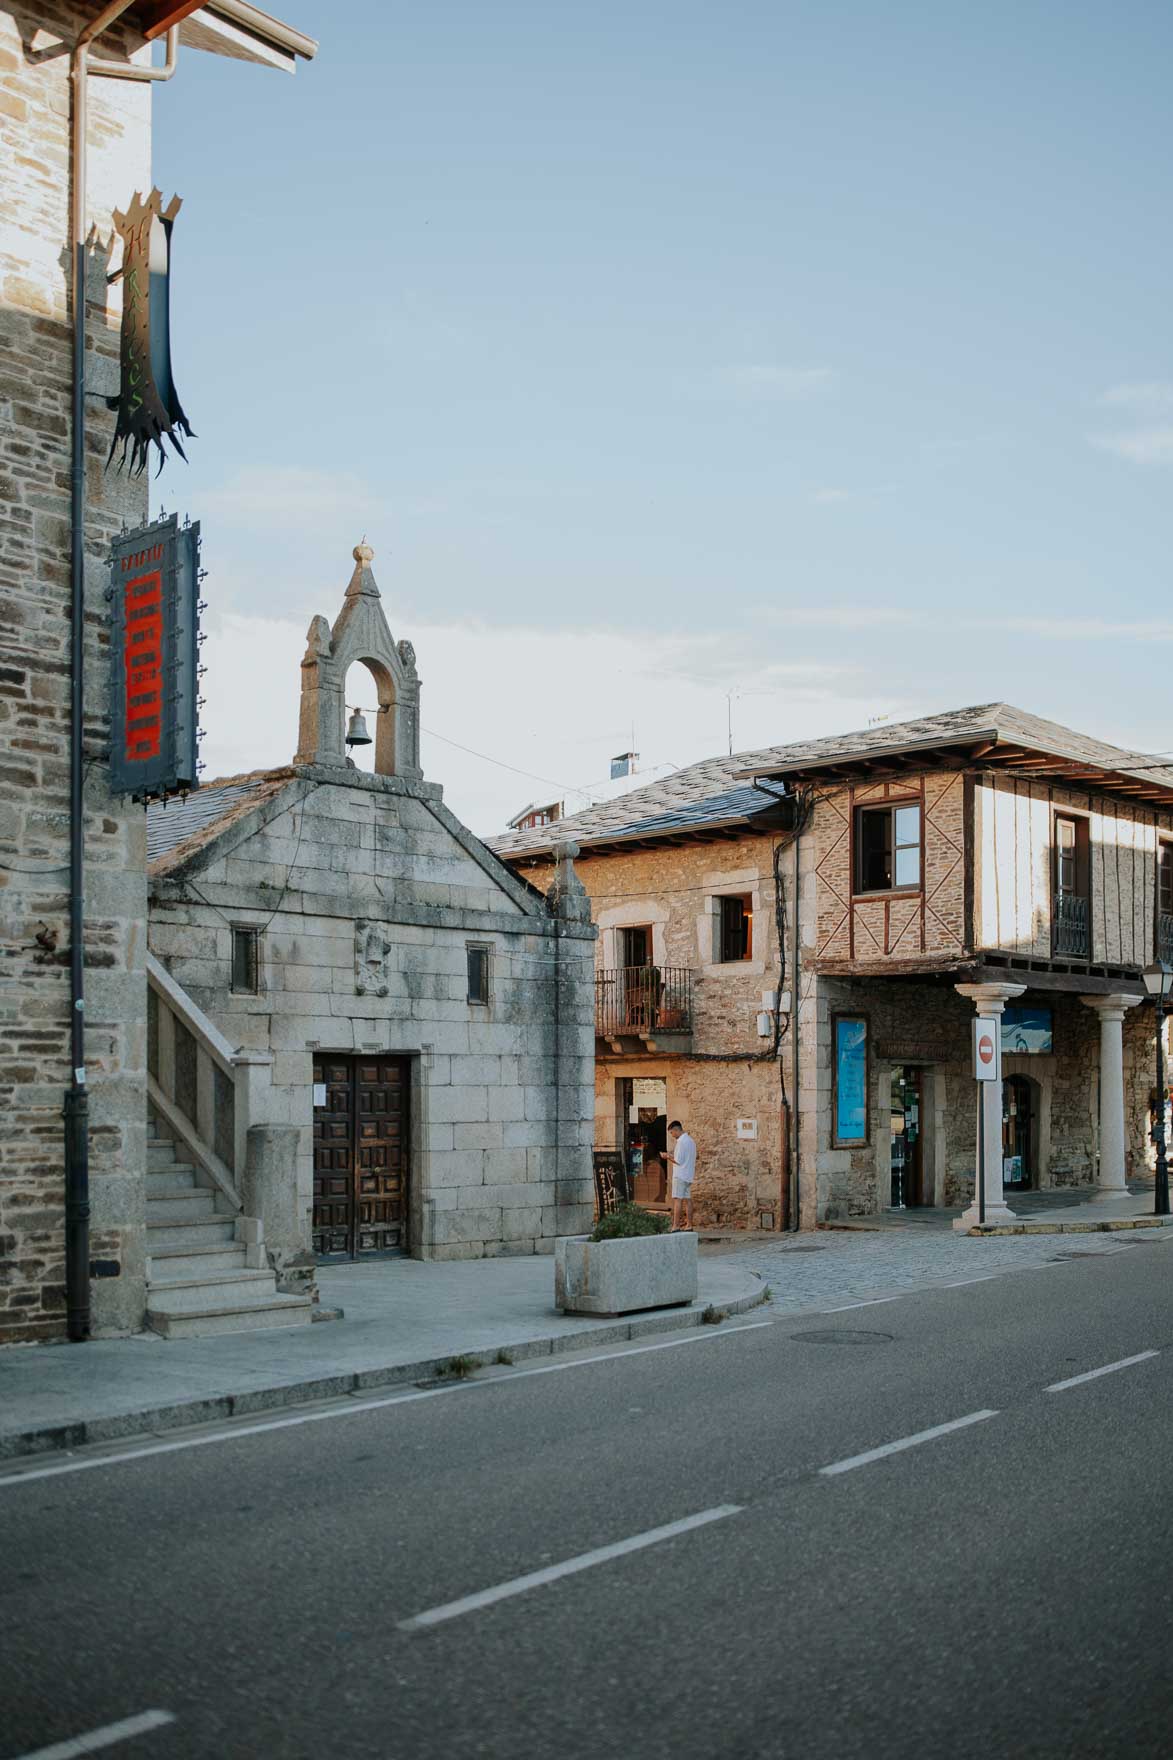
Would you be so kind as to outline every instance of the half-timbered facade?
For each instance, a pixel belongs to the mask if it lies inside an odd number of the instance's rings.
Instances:
[[[699,1142],[698,1212],[703,1221],[779,1227],[788,1216],[810,1224],[890,1207],[967,1205],[973,1196],[977,1129],[971,1043],[974,1018],[986,1018],[1001,1040],[1003,1077],[986,1136],[986,1206],[991,1218],[1013,1207],[1016,1194],[1067,1185],[1117,1197],[1148,1171],[1153,1023],[1140,972],[1173,944],[1173,770],[1000,703],[699,765],[547,830],[511,834],[494,845],[534,881],[563,838],[574,838],[599,929],[596,1037],[596,1147],[615,1149],[640,1169],[640,1193],[659,1196],[642,1170],[660,1127],[641,1117],[655,1103],[688,1119]]]

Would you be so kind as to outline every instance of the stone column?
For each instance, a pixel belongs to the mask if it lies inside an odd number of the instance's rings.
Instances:
[[[979,1090],[978,1105],[984,1111],[984,1166],[985,1222],[999,1224],[1013,1223],[1016,1217],[1006,1204],[1002,1180],[1002,1131],[1003,1099],[1001,1074],[997,1080],[975,1083]],[[978,1017],[992,1021],[994,1034],[1001,1035],[1000,1019],[1006,1003],[1022,995],[1026,986],[992,982],[955,985],[957,992],[974,1002]],[[956,1231],[965,1232],[979,1224],[979,1183],[982,1177],[975,1151],[975,1189],[973,1202],[953,1225]]]
[[[1116,1200],[1127,1196],[1122,1025],[1125,1011],[1142,999],[1132,995],[1111,994],[1102,996],[1085,996],[1080,1000],[1100,1016],[1099,1166],[1096,1201]]]

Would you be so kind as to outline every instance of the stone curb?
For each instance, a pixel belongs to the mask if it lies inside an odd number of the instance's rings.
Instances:
[[[52,1452],[70,1451],[89,1445],[121,1440],[146,1433],[165,1432],[434,1378],[456,1356],[466,1356],[480,1368],[496,1365],[499,1350],[507,1352],[513,1365],[537,1358],[560,1355],[577,1349],[628,1342],[653,1334],[700,1328],[705,1310],[699,1306],[594,1327],[589,1333],[572,1333],[465,1352],[454,1351],[408,1364],[396,1364],[150,1408],[110,1416],[0,1435],[0,1462]],[[768,1301],[768,1286],[763,1282],[758,1290],[718,1305],[730,1317],[746,1313]]]
[[[1170,1227],[1173,1223],[1173,1218],[1148,1216],[1099,1221],[1055,1222],[1044,1221],[1002,1225],[976,1225],[966,1230],[957,1230],[969,1237],[1117,1232]]]

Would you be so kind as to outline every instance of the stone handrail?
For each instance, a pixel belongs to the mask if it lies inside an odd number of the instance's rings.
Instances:
[[[148,953],[148,1091],[151,1105],[187,1155],[238,1212],[244,1209],[241,1188],[246,1166],[249,1126],[268,1119],[272,1072],[271,1054],[237,1050],[152,954]]]

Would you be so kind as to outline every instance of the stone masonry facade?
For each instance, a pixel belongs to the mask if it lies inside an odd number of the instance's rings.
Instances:
[[[65,50],[94,9],[52,4],[0,7],[0,1340],[51,1338],[64,1332],[64,1192],[62,1104],[69,1081],[68,859],[71,414],[69,58]],[[140,1323],[144,1287],[146,827],[142,808],[114,800],[106,787],[109,542],[122,526],[140,523],[147,515],[147,482],[104,467],[114,417],[91,395],[86,466],[86,595],[85,788],[87,1061],[90,1095],[91,1257],[113,1272],[91,1285],[94,1330],[121,1331]],[[89,217],[93,228],[87,307],[90,390],[110,394],[117,386],[119,283],[108,284],[113,210],[150,185],[150,87],[95,78],[90,83]],[[115,58],[141,49],[139,40],[116,27],[103,41],[103,53]]]
[[[282,776],[264,804],[153,864],[150,948],[184,990],[236,1046],[273,1053],[273,1120],[299,1132],[293,1238],[264,1233],[271,1254],[294,1255],[308,1247],[313,1179],[313,1063],[319,1053],[383,1053],[411,1059],[411,1252],[427,1260],[552,1252],[554,1237],[590,1226],[591,1186],[593,930],[518,882],[443,806],[438,785],[421,780],[300,766]],[[232,928],[253,926],[260,932],[258,993],[237,995],[231,988]],[[468,945],[490,951],[489,996],[484,1004],[468,1000]],[[366,931],[380,929],[373,951]]]
[[[693,1023],[692,1054],[614,1055],[601,1039],[596,1048],[595,1143],[598,1148],[615,1148],[622,1139],[621,1084],[627,1078],[656,1077],[666,1081],[668,1118],[679,1117],[699,1145],[693,1212],[702,1226],[754,1228],[781,1225],[783,1162],[783,1073],[789,1071],[788,1040],[783,1033],[781,1061],[773,1055],[771,1038],[759,1038],[756,1019],[763,1008],[763,993],[780,987],[773,867],[774,838],[757,833],[719,843],[689,843],[622,853],[581,853],[574,866],[590,898],[599,940],[595,958],[600,972],[621,964],[618,935],[625,926],[650,926],[653,963],[692,971]],[[716,903],[724,895],[748,896],[754,914],[751,958],[723,964],[718,957]],[[520,865],[519,870],[537,887],[548,884],[549,864]],[[737,1120],[752,1120],[757,1134],[749,1140],[737,1136]]]

